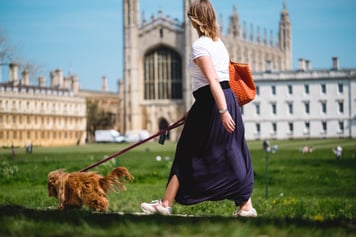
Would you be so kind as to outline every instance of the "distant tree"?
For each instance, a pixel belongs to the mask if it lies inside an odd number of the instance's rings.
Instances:
[[[13,50],[10,49],[10,47],[6,41],[5,35],[2,29],[0,27],[0,65],[11,63],[10,62],[13,55]]]
[[[95,131],[96,129],[97,123],[99,116],[99,112],[98,103],[96,102],[91,101],[87,99],[86,103],[87,111],[87,128],[88,138],[89,140],[93,140]]]
[[[15,47],[11,46],[10,45],[5,36],[5,35],[4,31],[0,28],[0,66],[8,65],[10,63],[15,63],[19,65],[19,71],[21,72],[25,70],[29,71],[30,77],[33,81],[34,80],[42,66],[36,65],[32,63],[26,61],[26,60],[18,58],[15,58]],[[0,83],[1,81],[1,73],[0,75]],[[34,84],[34,81],[31,82]]]
[[[98,129],[112,129],[114,127],[115,123],[115,115],[113,113],[100,110],[97,126]]]
[[[87,109],[87,125],[88,139],[93,140],[95,136],[95,130],[102,129],[112,129],[114,126],[116,121],[115,120],[115,116],[113,113],[104,111],[105,110],[100,109],[98,103],[94,101],[88,100],[86,101]]]

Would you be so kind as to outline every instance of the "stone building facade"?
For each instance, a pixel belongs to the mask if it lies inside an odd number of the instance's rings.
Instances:
[[[192,42],[198,37],[186,16],[187,10],[192,0],[182,1],[183,23],[165,16],[160,12],[148,20],[140,19],[139,8],[139,0],[123,0],[124,30],[124,67],[123,94],[121,94],[123,102],[123,115],[120,123],[124,125],[124,130],[146,130],[153,132],[166,127],[171,123],[180,119],[189,108],[193,102],[191,81],[187,72],[186,66],[189,60]],[[268,36],[266,30],[262,35],[259,29],[255,30],[252,25],[248,35],[246,25],[240,26],[239,17],[236,9],[234,9],[228,23],[227,33],[224,34],[222,26],[220,36],[225,43],[233,60],[249,63],[254,71],[288,70],[292,69],[291,25],[285,4],[281,13],[278,37],[276,41],[272,35]],[[176,139],[179,134],[179,129],[171,131],[171,139]],[[221,22],[221,26],[225,24]]]
[[[122,132],[122,128],[119,124],[119,117],[122,106],[121,99],[117,92],[110,92],[108,89],[106,76],[102,77],[102,85],[101,90],[81,90],[78,76],[74,75],[63,76],[62,70],[58,69],[51,71],[49,85],[47,85],[45,76],[38,77],[38,85],[31,85],[28,71],[24,70],[19,78],[19,66],[15,63],[9,64],[9,77],[7,83],[0,83],[0,147],[11,147],[9,146],[21,147],[31,144],[34,146],[60,146],[80,144],[94,141],[94,137],[90,131],[87,115],[87,103],[97,104],[98,113],[103,113],[110,114],[110,127],[100,127],[100,129],[114,129]]]
[[[305,60],[299,59],[299,68],[295,71],[276,71],[255,73],[254,78],[257,89],[257,94],[255,100],[243,107],[243,116],[245,127],[246,138],[251,140],[264,139],[329,138],[356,138],[356,69],[341,69],[338,64],[338,58],[333,58],[330,69],[314,70],[309,66],[310,62],[305,65]]]
[[[45,87],[45,78],[40,76],[38,86],[30,85],[29,73],[25,70],[18,79],[18,65],[10,63],[9,80],[7,83],[0,83],[0,147],[8,147],[13,146],[18,147],[23,147],[27,145],[40,146],[54,146],[71,145],[84,142],[86,134],[86,103],[85,98],[77,96],[73,92],[73,87],[66,89],[65,84],[77,87],[77,77],[63,78],[60,70],[51,72],[51,87]]]

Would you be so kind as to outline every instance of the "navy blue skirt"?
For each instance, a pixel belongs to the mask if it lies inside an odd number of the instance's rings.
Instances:
[[[226,131],[222,124],[219,112],[214,99],[208,86],[199,89],[193,93],[195,101],[190,110],[176,148],[175,158],[172,166],[169,180],[173,175],[177,176],[180,184],[178,192],[176,196],[176,202],[185,205],[190,205],[205,201],[214,201],[226,199],[234,201],[236,205],[240,205],[248,200],[251,196],[253,190],[254,176],[249,152],[244,135],[244,127],[239,106],[236,97],[228,85],[228,82],[222,82],[221,84],[226,98],[228,109],[236,124],[236,130],[231,134]]]

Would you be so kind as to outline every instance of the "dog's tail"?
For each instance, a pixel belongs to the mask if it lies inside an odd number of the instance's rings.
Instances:
[[[132,181],[134,178],[129,172],[127,168],[121,166],[116,168],[110,173],[105,177],[100,180],[100,184],[103,189],[106,193],[110,190],[117,192],[122,190],[126,190],[126,186],[125,185],[126,181]]]

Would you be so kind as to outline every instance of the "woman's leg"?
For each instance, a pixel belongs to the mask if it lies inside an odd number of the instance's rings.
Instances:
[[[251,197],[250,199],[249,197],[248,201],[247,201],[241,205],[240,206],[240,210],[248,211],[249,210],[252,208],[253,208],[252,203]]]
[[[163,215],[171,215],[172,213],[172,206],[174,202],[180,184],[178,179],[176,175],[173,175],[169,181],[164,195],[162,200],[155,200],[150,203],[141,203],[141,209],[146,213],[150,214],[154,214],[159,213]]]
[[[233,216],[238,217],[257,217],[257,213],[255,209],[253,208],[251,198],[249,198],[246,202],[240,205],[239,209],[234,212],[233,215]]]
[[[162,205],[165,207],[171,207],[173,204],[177,193],[179,188],[179,181],[176,175],[173,175],[170,180],[166,188],[166,190],[162,200]]]

